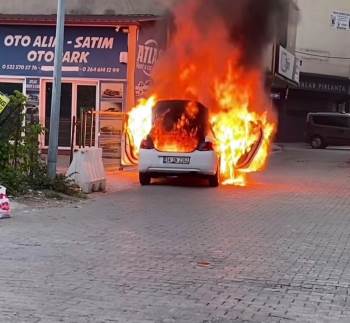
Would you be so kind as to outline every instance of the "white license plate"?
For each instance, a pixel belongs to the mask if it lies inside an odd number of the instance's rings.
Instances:
[[[163,156],[163,164],[173,164],[182,165],[186,165],[190,164],[191,157],[181,157],[167,156]]]

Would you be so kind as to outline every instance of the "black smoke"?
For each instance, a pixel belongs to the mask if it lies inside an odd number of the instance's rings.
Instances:
[[[243,53],[241,63],[246,66],[250,66],[260,64],[266,45],[275,39],[283,43],[286,41],[287,33],[288,20],[290,0],[198,0],[198,6],[194,18],[200,29],[205,33],[208,29],[213,27],[218,19],[225,23],[229,37],[229,41],[235,46],[239,46]],[[192,0],[180,0],[176,2],[184,4]]]

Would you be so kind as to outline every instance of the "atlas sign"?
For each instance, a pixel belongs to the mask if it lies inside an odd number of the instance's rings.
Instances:
[[[159,45],[157,41],[153,39],[149,39],[143,44],[139,44],[138,47],[137,66],[136,64],[137,69],[142,70],[145,75],[150,76],[154,66],[156,63],[158,59],[161,54],[161,51]]]

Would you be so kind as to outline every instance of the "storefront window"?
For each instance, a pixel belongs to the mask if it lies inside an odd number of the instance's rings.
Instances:
[[[14,92],[14,91],[18,91],[22,92],[23,90],[23,85],[20,83],[1,82],[0,82],[0,92],[1,92],[8,95],[12,95]]]

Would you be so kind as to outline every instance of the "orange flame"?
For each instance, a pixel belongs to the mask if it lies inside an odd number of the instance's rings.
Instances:
[[[221,83],[216,81],[214,85],[216,97],[217,112],[211,112],[210,121],[215,138],[215,148],[220,158],[220,172],[222,184],[244,186],[246,185],[246,174],[264,169],[270,151],[270,147],[276,124],[268,121],[266,112],[261,114],[249,111],[250,93],[246,92],[235,83],[231,69],[229,67],[227,78]],[[128,131],[133,139],[132,148],[138,156],[141,141],[150,134],[154,141],[155,146],[158,150],[170,152],[192,152],[198,145],[198,140],[195,133],[189,133],[185,131],[185,126],[188,122],[189,116],[182,116],[170,132],[164,130],[161,119],[156,120],[152,129],[152,110],[156,103],[156,97],[152,96],[147,100],[143,100],[129,113]]]
[[[195,17],[199,1],[193,0],[178,8],[175,12],[177,31],[173,36],[169,47],[157,63],[152,74],[154,84],[151,89],[152,96],[147,100],[141,101],[139,105],[130,112],[127,131],[132,139],[131,144],[136,156],[138,154],[141,141],[150,133],[152,126],[152,110],[158,99],[186,99],[200,102],[209,108],[209,120],[215,136],[215,149],[220,158],[220,170],[222,184],[247,185],[246,174],[264,169],[267,162],[273,137],[276,127],[273,110],[263,87],[264,73],[263,68],[242,66],[241,59],[244,54],[238,43],[235,47],[228,39],[230,38],[224,25],[220,19],[211,19],[211,26],[204,31],[198,28]],[[160,150],[185,152],[192,151],[197,144],[194,139],[196,135],[184,131],[190,116],[186,115],[182,117],[170,133],[165,133],[160,125],[155,125],[152,135],[155,144]]]
[[[155,146],[159,151],[168,152],[177,152],[188,153],[194,151],[198,146],[199,142],[197,134],[198,134],[198,127],[191,127],[191,120],[194,120],[198,114],[199,110],[197,106],[194,102],[190,101],[187,105],[184,112],[177,120],[170,120],[170,129],[165,129],[164,120],[165,122],[165,116],[163,115],[157,118],[151,132],[151,136]]]
[[[274,123],[268,122],[266,113],[260,114],[249,111],[249,107],[253,93],[249,93],[248,89],[240,86],[237,78],[236,81],[230,65],[226,79],[222,82],[215,82],[215,91],[217,103],[219,106],[219,112],[213,114],[211,118],[212,127],[216,138],[216,149],[221,159],[220,168],[220,172],[223,184],[230,184],[243,186],[246,185],[246,173],[255,172],[261,170],[266,164],[275,127]]]
[[[129,112],[128,117],[126,132],[130,141],[131,150],[136,159],[137,157],[138,159],[140,146],[143,139],[145,139],[150,132],[152,128],[152,110],[156,103],[156,96],[152,96],[146,100],[147,99],[141,99],[138,105],[133,109]]]

